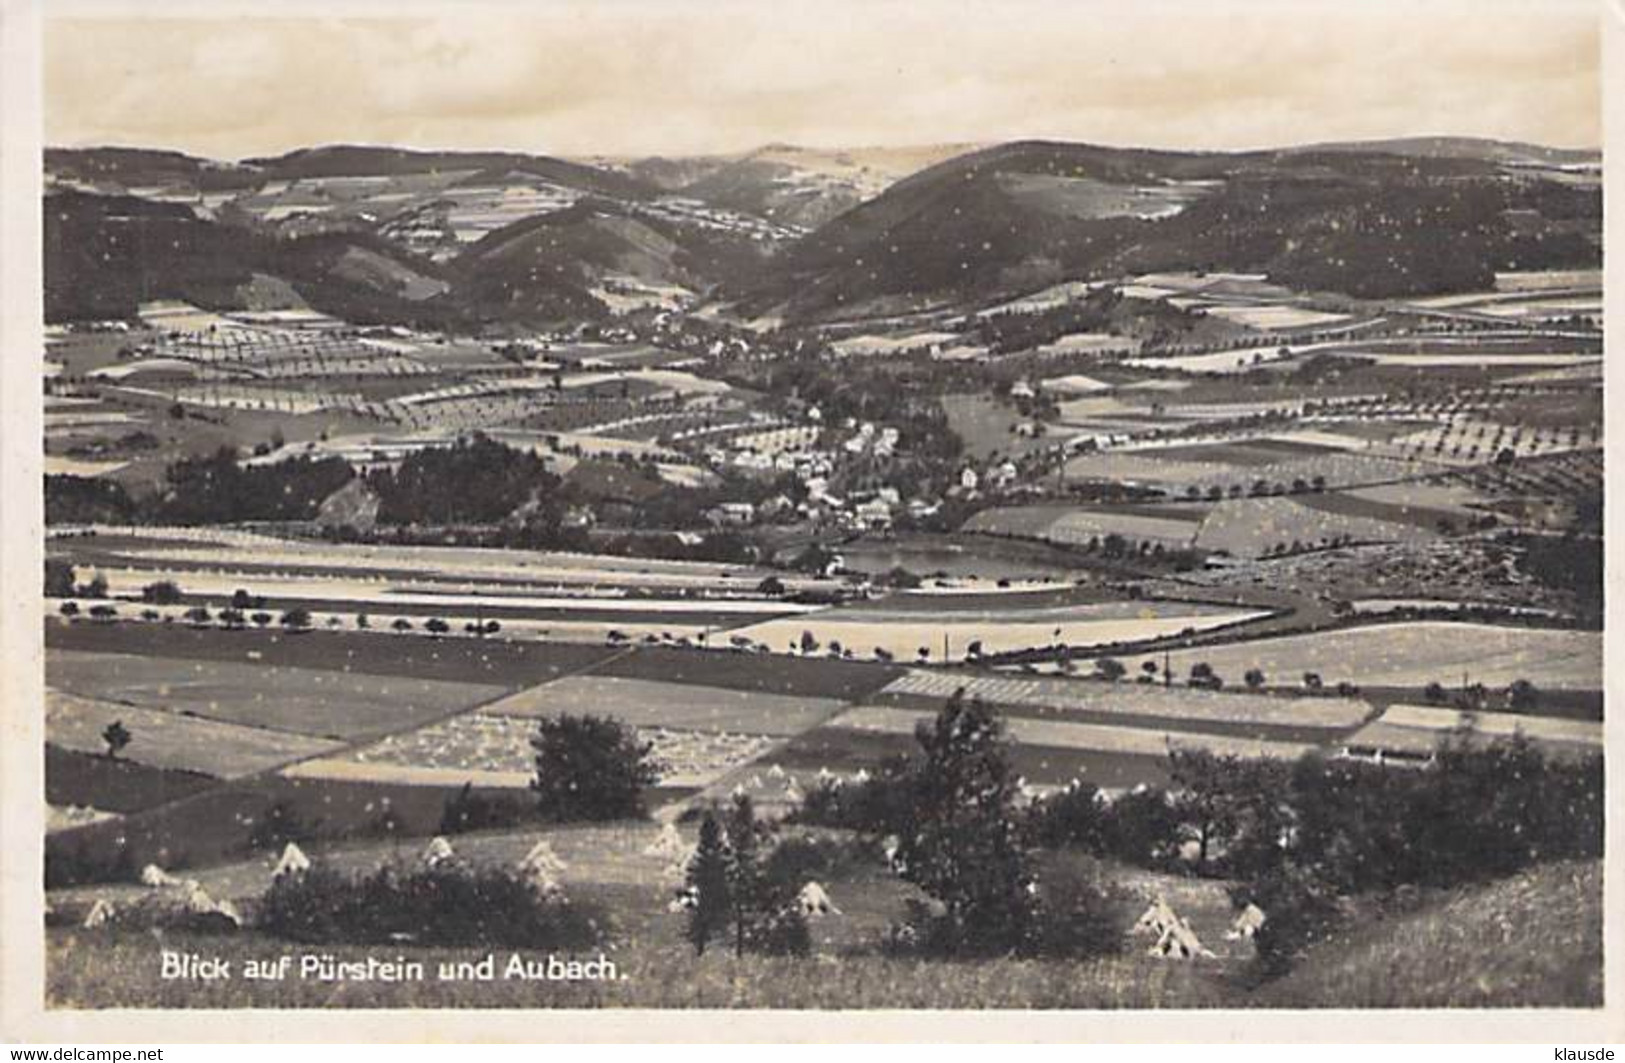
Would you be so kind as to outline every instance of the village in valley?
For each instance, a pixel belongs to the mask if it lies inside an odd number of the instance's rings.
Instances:
[[[1239,152],[1156,151],[1045,141],[845,152],[787,147],[677,160],[331,146],[232,162],[130,148],[49,149],[45,161],[46,854],[48,995],[62,1007],[1586,1007],[1601,1004],[1603,324],[1600,153],[1469,139],[1424,138]],[[152,930],[172,949],[241,957],[308,945],[362,966],[380,948],[428,965],[476,963],[488,953],[611,961],[617,976],[467,981],[158,979]]]

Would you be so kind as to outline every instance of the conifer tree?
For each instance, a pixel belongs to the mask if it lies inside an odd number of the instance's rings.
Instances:
[[[734,797],[734,804],[728,816],[726,860],[729,908],[734,931],[736,957],[743,955],[754,927],[764,913],[765,884],[760,863],[762,826],[756,821],[753,804],[748,794],[740,793]]]
[[[712,939],[726,934],[731,917],[732,905],[729,883],[730,859],[722,828],[714,814],[708,812],[701,825],[697,849],[686,870],[685,883],[690,901],[686,937],[694,947],[697,955],[703,955],[707,945]]]

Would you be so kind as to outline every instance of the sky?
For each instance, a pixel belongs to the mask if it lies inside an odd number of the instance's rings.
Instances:
[[[44,101],[47,143],[64,146],[110,144],[168,148],[233,160],[328,143],[391,144],[423,148],[505,149],[571,156],[729,153],[775,142],[847,148],[991,142],[1032,137],[1179,148],[1228,149],[1415,135],[1473,135],[1581,148],[1601,143],[1598,5],[1566,0],[1409,0],[1405,3],[1266,0],[1220,3],[1032,0],[756,0],[541,0],[499,7],[393,0],[388,18],[348,0],[343,16],[227,17],[170,0],[160,17],[123,15],[116,3],[83,2],[46,9]]]

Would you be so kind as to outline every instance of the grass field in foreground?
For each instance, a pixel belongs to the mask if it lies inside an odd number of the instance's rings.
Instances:
[[[65,929],[46,931],[47,1001],[49,1007],[213,1008],[408,1007],[894,1008],[1137,1009],[1165,1008],[1594,1007],[1602,1004],[1601,866],[1594,862],[1550,864],[1501,881],[1427,897],[1410,913],[1368,918],[1314,947],[1294,971],[1255,988],[1244,975],[1244,954],[1211,928],[1223,916],[1222,885],[1124,871],[1119,882],[1139,897],[1161,889],[1221,958],[1191,963],[1145,956],[1143,939],[1132,938],[1120,956],[1076,961],[998,959],[955,963],[886,958],[863,945],[863,936],[895,916],[900,896],[894,883],[868,879],[830,886],[845,915],[813,924],[816,956],[805,960],[735,957],[721,949],[697,959],[680,939],[682,920],[662,910],[660,887],[636,880],[601,886],[592,893],[616,912],[618,945],[603,952],[616,965],[616,979],[594,982],[529,981],[440,982],[437,961],[484,958],[484,949],[307,947],[249,932],[227,937],[169,933],[160,941],[146,933]],[[229,982],[187,983],[157,978],[161,947],[226,957],[240,973],[243,959],[327,952],[342,960],[404,956],[425,964],[425,981],[412,983]],[[499,965],[512,953],[495,949]]]
[[[1341,939],[1315,947],[1296,971],[1261,992],[1259,1002],[1274,1007],[1338,1006],[1360,1008],[1598,1007],[1603,1004],[1602,867],[1599,862],[1547,864],[1498,882],[1466,889],[1409,914],[1374,923]]]

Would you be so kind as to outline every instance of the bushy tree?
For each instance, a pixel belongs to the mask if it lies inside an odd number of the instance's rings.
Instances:
[[[1035,886],[1016,810],[1019,784],[1010,767],[1003,725],[989,705],[957,693],[931,721],[922,721],[915,734],[920,750],[913,775],[914,819],[901,839],[896,857],[900,875],[920,888],[940,905],[941,915],[931,915],[925,937],[948,954],[998,953],[1024,949],[1032,943]]]
[[[123,725],[122,720],[115,720],[102,731],[102,738],[107,748],[107,755],[109,759],[116,759],[119,753],[131,742],[133,737],[127,728]]]
[[[141,594],[143,601],[155,604],[172,605],[180,602],[183,596],[180,588],[175,582],[168,580],[161,580],[148,584],[143,587]]]
[[[1105,853],[1139,866],[1159,866],[1165,863],[1178,844],[1180,837],[1180,822],[1165,791],[1154,787],[1143,787],[1118,796],[1106,807],[1101,842]]]
[[[538,774],[532,782],[542,816],[556,821],[603,820],[644,815],[643,790],[659,782],[659,770],[652,756],[652,744],[641,740],[634,729],[611,717],[566,714],[540,720],[537,735],[531,739]]]
[[[75,593],[75,575],[73,566],[67,562],[57,559],[47,558],[44,563],[44,586],[43,593],[46,597],[61,598],[71,598]]]

